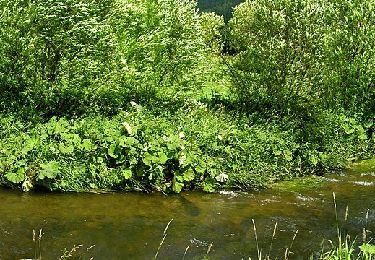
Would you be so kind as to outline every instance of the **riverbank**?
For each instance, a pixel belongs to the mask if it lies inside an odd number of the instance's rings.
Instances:
[[[176,109],[173,115],[169,113],[155,115],[153,111],[134,103],[132,108],[110,118],[95,116],[77,119],[59,118],[54,117],[45,123],[34,123],[17,120],[14,116],[1,116],[0,137],[0,181],[1,185],[21,189],[25,191],[35,188],[46,188],[52,191],[87,191],[126,190],[174,192],[185,190],[203,190],[209,192],[224,189],[250,190],[265,187],[276,181],[304,175],[320,175],[350,166],[351,160],[370,156],[373,148],[372,141],[363,137],[363,129],[360,124],[343,116],[336,118],[331,118],[334,131],[324,128],[325,122],[321,123],[320,132],[306,137],[310,140],[319,140],[319,144],[304,140],[308,128],[299,130],[287,127],[290,122],[255,121],[250,117],[237,116],[221,108],[209,108],[207,104],[193,100]],[[347,133],[348,126],[357,130]]]
[[[375,17],[375,12],[364,12],[375,9],[373,1],[366,1],[340,4],[323,1],[304,0],[299,4],[291,0],[268,1],[264,0],[248,1],[237,6],[228,22],[214,13],[197,13],[196,2],[188,0],[120,0],[97,2],[81,0],[65,0],[57,5],[54,1],[14,2],[0,0],[0,58],[0,185],[22,190],[43,189],[54,191],[96,192],[117,190],[171,193],[194,190],[213,191],[226,189],[241,190],[257,190],[277,181],[305,175],[320,175],[346,168],[351,162],[373,157],[375,153],[375,96],[373,79],[375,59],[373,44],[375,37],[375,24],[362,22]],[[312,10],[317,4],[321,13],[317,18]]]

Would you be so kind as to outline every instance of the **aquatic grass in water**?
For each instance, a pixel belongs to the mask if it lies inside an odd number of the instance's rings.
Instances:
[[[155,260],[157,259],[161,248],[164,243],[167,236],[167,232],[171,223],[174,220],[172,219],[171,219],[166,226],[164,230],[162,239],[161,240],[159,246],[155,255],[153,259]],[[208,256],[212,248],[213,244],[212,243],[208,244],[208,245],[206,253],[203,257],[203,259],[209,258],[208,257]],[[185,249],[182,259],[185,259],[187,253],[190,247],[191,246],[187,246]]]
[[[320,253],[315,256],[314,255],[310,257],[311,260],[315,259],[324,260],[349,260],[353,259],[358,260],[370,260],[375,259],[375,245],[371,244],[371,240],[367,242],[367,235],[370,231],[367,228],[367,224],[369,217],[369,210],[366,211],[365,218],[365,226],[362,231],[362,244],[359,245],[354,238],[353,242],[348,234],[344,236],[340,225],[337,207],[336,195],[333,191],[333,197],[336,229],[337,235],[337,246],[332,240],[328,240],[331,246],[331,249],[327,251],[323,246]],[[260,247],[256,225],[254,219],[252,219],[254,235],[257,251],[257,260],[262,260],[279,259],[276,257],[271,257],[272,246],[274,241],[277,229],[277,221],[275,224],[269,248],[268,253],[263,256],[263,251]],[[298,233],[298,230],[296,230],[289,246],[285,250],[283,259],[288,259],[293,253],[291,250]],[[344,221],[348,221],[349,209],[347,205],[345,212]]]
[[[93,257],[89,257],[87,258],[86,254],[95,247],[95,245],[91,245],[90,247],[85,248],[83,244],[79,244],[77,245],[73,245],[73,246],[69,251],[66,247],[64,249],[61,256],[57,259],[62,260],[64,260],[72,258],[75,259],[90,259],[90,260],[94,259]],[[32,258],[20,259],[23,260],[42,260],[42,243],[41,243],[43,235],[43,229],[39,229],[39,232],[33,231],[34,257]]]
[[[259,243],[256,225],[254,219],[252,219],[254,234],[256,244],[257,252],[257,259],[260,260],[264,260],[277,259],[275,258],[271,258],[271,252],[274,239],[275,239],[277,228],[278,223],[276,222],[274,227],[272,236],[268,252],[269,253],[264,256],[263,255],[262,249],[260,248]],[[290,245],[288,246],[290,247],[286,247],[284,254],[284,259],[289,259],[289,255],[294,253],[291,250],[294,242],[298,233],[298,230],[296,230],[294,234]],[[251,260],[251,257],[249,257],[249,260]]]
[[[34,257],[30,259],[20,259],[23,260],[40,260],[42,259],[41,248],[41,241],[43,233],[41,228],[38,233],[34,230],[33,231],[33,235],[34,253]]]
[[[157,259],[158,255],[163,244],[167,236],[167,233],[169,226],[173,220],[172,218],[168,223],[164,230],[162,239],[160,243],[156,253],[154,257],[154,260]]]
[[[367,242],[367,233],[369,232],[367,229],[367,223],[369,216],[369,210],[366,211],[365,222],[365,226],[362,231],[362,245],[358,246],[355,240],[351,241],[350,237],[347,233],[344,240],[342,232],[340,228],[338,215],[337,210],[336,194],[333,191],[333,198],[335,213],[335,217],[337,233],[337,245],[334,245],[333,241],[329,240],[332,248],[328,251],[324,252],[324,249],[322,249],[322,253],[319,259],[322,260],[348,260],[353,259],[364,260],[375,259],[375,245],[370,244],[370,242]],[[348,207],[346,207],[344,221],[347,221],[348,217]]]
[[[38,236],[35,231],[36,230],[33,230],[33,234],[34,250],[34,259],[41,259],[41,246],[42,232],[42,228],[41,230],[40,228]]]
[[[331,241],[333,249],[324,253],[319,257],[319,260],[348,260],[352,259],[363,260],[368,260],[375,259],[375,245],[369,244],[371,243],[366,242],[359,246],[354,242],[350,242],[350,236],[346,236],[344,242],[335,247]]]

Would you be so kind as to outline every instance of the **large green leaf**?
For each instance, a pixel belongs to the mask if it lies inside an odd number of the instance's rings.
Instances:
[[[72,154],[74,152],[74,148],[73,144],[69,144],[59,143],[59,151],[64,154]]]
[[[184,187],[184,183],[179,182],[175,181],[173,181],[173,185],[172,187],[174,192],[179,193],[181,192],[183,187]]]
[[[60,169],[59,163],[55,161],[52,161],[45,164],[41,164],[41,169],[37,178],[42,180],[46,178],[52,179],[56,177],[60,172],[59,167]]]
[[[158,155],[158,161],[162,164],[166,163],[166,162],[168,159],[167,155],[163,152],[159,152]]]
[[[149,152],[146,152],[144,157],[142,161],[143,161],[144,164],[151,167],[152,165],[153,156],[148,153]]]
[[[117,158],[118,156],[119,155],[115,154],[116,146],[117,145],[112,143],[108,149],[108,155],[112,157],[113,158]]]
[[[28,138],[25,142],[24,146],[21,151],[22,154],[25,155],[30,151],[34,149],[36,147],[38,140],[35,138]]]
[[[126,170],[121,171],[121,175],[126,179],[130,179],[132,176],[132,171],[130,169],[126,169]]]
[[[194,180],[195,175],[194,171],[190,168],[188,170],[184,172],[183,177],[184,181],[189,182],[193,180]]]
[[[10,172],[5,175],[5,176],[7,179],[9,181],[16,184],[21,182],[24,181],[25,177],[25,170],[24,168],[20,168],[15,172]]]
[[[91,141],[90,139],[86,139],[82,140],[81,148],[86,151],[95,150],[95,146]]]

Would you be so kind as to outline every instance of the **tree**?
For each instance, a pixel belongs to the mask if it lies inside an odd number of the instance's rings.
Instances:
[[[224,46],[223,35],[225,29],[225,25],[223,16],[220,16],[214,13],[209,13],[203,12],[200,16],[203,33],[203,38],[206,45],[213,53],[220,54],[223,50]]]
[[[116,0],[115,7],[112,11],[111,24],[115,31],[118,43],[117,58],[120,62],[117,73],[119,79],[124,87],[128,88],[129,92],[133,92],[135,98],[149,97],[156,94],[161,89],[168,91],[186,87],[194,82],[195,69],[204,51],[204,45],[198,13],[196,11],[196,3],[188,0],[146,0],[142,1],[126,0]]]
[[[29,105],[33,109],[43,110],[47,113],[58,113],[58,111],[73,110],[86,101],[85,97],[87,93],[91,93],[93,88],[112,67],[111,62],[111,54],[115,47],[111,38],[112,34],[105,22],[107,14],[111,7],[111,1],[100,1],[100,3],[90,0],[63,0],[58,2],[50,0],[44,1],[27,1],[19,0],[10,2],[1,0],[0,5],[3,14],[0,19],[2,24],[0,31],[0,54],[3,58],[0,64],[0,88],[14,103],[18,101],[21,106]]]
[[[317,108],[338,110],[342,109],[356,113],[370,113],[369,108],[374,112],[374,90],[373,85],[375,57],[374,53],[375,27],[371,22],[374,18],[374,1],[370,0],[365,1],[353,0],[340,1],[280,0],[272,1],[262,0],[246,1],[234,9],[234,17],[229,21],[231,47],[236,53],[232,63],[234,75],[233,83],[240,98],[247,106],[249,111],[275,111],[279,114],[297,114],[302,117],[312,113]]]
[[[15,106],[22,107],[26,106],[31,110],[41,111],[45,116],[75,114],[79,115],[88,111],[105,111],[112,114],[135,99],[151,98],[160,89],[176,89],[191,86],[195,75],[199,72],[195,69],[204,50],[204,45],[199,17],[196,8],[196,3],[188,0],[175,1],[171,0],[108,0],[100,1],[88,0],[30,1],[22,0],[10,1],[0,0],[0,54],[2,58],[0,62],[0,90],[5,97],[0,104],[3,109]]]

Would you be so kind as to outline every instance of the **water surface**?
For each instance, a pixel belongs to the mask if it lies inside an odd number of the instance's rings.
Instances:
[[[298,230],[297,236],[292,245],[290,259],[305,259],[320,250],[323,239],[336,239],[335,217],[332,192],[336,193],[339,219],[343,232],[348,232],[360,242],[363,228],[374,231],[375,223],[375,172],[366,172],[348,172],[344,174],[327,176],[321,184],[315,184],[307,188],[296,187],[286,184],[273,189],[257,192],[240,193],[234,192],[223,192],[219,194],[210,194],[191,192],[175,195],[126,193],[84,194],[26,193],[8,190],[0,190],[0,259],[10,259],[33,258],[35,245],[32,240],[32,231],[42,229],[41,251],[43,259],[57,259],[62,255],[64,247],[69,250],[76,245],[82,245],[75,254],[87,259],[152,259],[155,254],[162,238],[164,229],[169,221],[173,219],[167,231],[167,235],[159,253],[159,259],[182,259],[187,248],[185,259],[201,259],[210,248],[208,255],[213,259],[238,259],[256,256],[256,246],[252,221],[254,218],[256,224],[260,248],[267,254],[270,250],[271,258],[283,256],[286,247],[290,247],[294,233]],[[278,226],[275,238],[270,249],[272,233],[276,222]],[[349,209],[349,217],[345,222],[345,209],[347,205]]]

